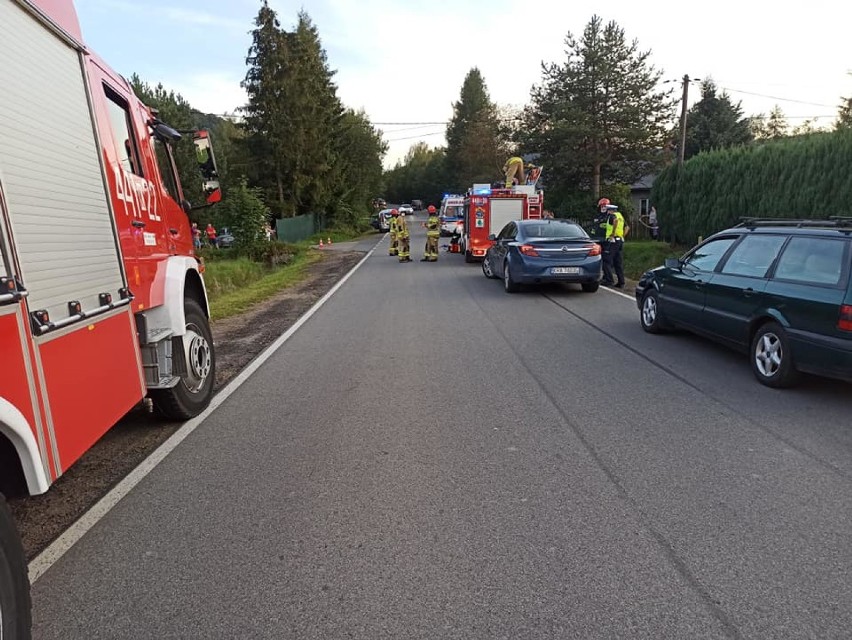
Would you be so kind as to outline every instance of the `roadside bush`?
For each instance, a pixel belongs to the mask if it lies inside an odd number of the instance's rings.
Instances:
[[[663,171],[655,180],[651,200],[657,208],[661,229],[665,237],[688,243],[694,243],[699,236],[707,236],[737,223],[740,217],[826,218],[832,215],[849,215],[852,201],[852,182],[848,175],[852,160],[852,131],[840,131],[780,139],[758,144],[698,154],[679,167],[675,164]]]
[[[272,267],[289,264],[293,261],[294,257],[300,253],[302,249],[296,245],[277,241],[258,240],[250,244],[245,244],[237,247],[236,253],[240,256],[245,257],[253,261]]]

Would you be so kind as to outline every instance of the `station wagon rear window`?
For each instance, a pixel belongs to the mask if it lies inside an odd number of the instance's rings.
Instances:
[[[779,259],[775,272],[775,279],[829,286],[838,286],[843,281],[849,260],[847,253],[848,244],[845,240],[817,237],[793,237]]]

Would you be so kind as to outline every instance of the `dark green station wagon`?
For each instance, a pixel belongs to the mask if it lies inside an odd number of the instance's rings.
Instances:
[[[792,386],[802,371],[852,382],[852,218],[833,218],[829,220],[747,219],[738,226],[712,236],[679,259],[668,259],[666,265],[644,273],[635,290],[642,328],[651,334],[675,328],[687,330],[748,353],[754,374],[761,383],[773,387]]]

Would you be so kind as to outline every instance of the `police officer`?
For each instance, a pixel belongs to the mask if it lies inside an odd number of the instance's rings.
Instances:
[[[410,253],[410,234],[405,217],[398,214],[398,211],[396,219],[397,223],[397,233],[398,251],[399,263],[411,262]]]
[[[438,261],[438,246],[440,234],[440,220],[436,213],[436,208],[432,205],[428,205],[428,209],[429,216],[426,222],[423,226],[427,229],[427,234],[424,257],[420,261]]]
[[[625,224],[624,217],[615,205],[606,205],[608,213],[605,225],[605,233],[603,243],[603,266],[604,276],[601,284],[618,288],[624,288],[625,282],[623,268],[623,253],[625,230]]]
[[[398,223],[399,211],[396,209],[391,209],[391,219],[389,225],[390,242],[389,253],[390,256],[398,256]]]

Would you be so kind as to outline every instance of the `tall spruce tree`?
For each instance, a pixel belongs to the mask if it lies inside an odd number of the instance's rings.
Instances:
[[[544,164],[548,166],[547,184],[561,184],[562,188],[589,189],[596,199],[600,194],[602,181],[632,182],[651,170],[660,157],[674,113],[671,92],[657,89],[662,74],[649,63],[650,51],[640,51],[637,41],[627,42],[623,29],[614,21],[604,25],[600,17],[593,15],[579,40],[569,33],[565,40],[567,61],[560,63],[544,64],[542,82],[532,89],[531,101],[524,113],[525,126],[520,138],[526,148],[540,152]]]
[[[288,153],[287,114],[282,100],[287,90],[285,71],[290,63],[284,36],[275,12],[264,0],[255,20],[255,28],[252,32],[252,42],[246,60],[248,71],[241,85],[247,92],[248,102],[243,111],[245,116],[244,125],[246,132],[245,144],[252,159],[251,178],[264,192],[269,202],[276,202],[277,214],[286,209],[288,194],[285,190],[285,159]]]
[[[741,103],[733,103],[726,91],[719,94],[716,85],[710,78],[701,84],[701,98],[689,111],[687,119],[687,137],[685,151],[685,156],[689,158],[701,152],[749,143],[753,138],[748,119],[743,116]]]
[[[450,183],[456,189],[461,189],[477,182],[491,182],[497,177],[510,151],[507,132],[499,119],[497,107],[491,100],[483,77],[478,68],[472,68],[465,78],[460,93],[460,98],[453,106],[453,115],[447,127],[447,140],[446,161]]]

